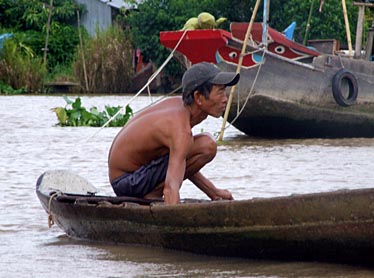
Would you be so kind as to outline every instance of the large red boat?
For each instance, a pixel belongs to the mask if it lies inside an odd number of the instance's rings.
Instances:
[[[266,39],[264,43],[262,23],[254,23],[251,33],[251,40],[247,41],[242,65],[240,69],[241,77],[236,89],[228,119],[235,127],[248,135],[275,138],[338,137],[374,137],[374,92],[372,88],[374,81],[374,64],[368,61],[353,59],[333,50],[329,53],[324,53],[313,48],[302,45],[288,38],[282,33],[267,26]],[[193,64],[204,61],[215,63],[224,71],[236,71],[248,24],[244,23],[232,23],[230,32],[219,29],[179,31],[166,31],[160,33],[160,41],[166,47],[173,49],[179,44],[176,51],[184,55],[189,62]]]

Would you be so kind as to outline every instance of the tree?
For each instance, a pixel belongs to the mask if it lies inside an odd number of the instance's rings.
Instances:
[[[282,1],[278,0],[273,0],[271,4],[271,16],[270,20],[271,26],[278,30],[282,30],[288,26],[292,21],[295,21],[297,25],[295,32],[295,40],[300,43],[303,42],[310,8],[312,1],[314,2],[310,24],[310,27],[308,39],[338,39],[343,45],[347,42],[346,33],[341,0],[333,0],[325,1],[322,11],[319,13],[319,0],[305,0],[301,1],[297,0]],[[352,41],[354,38],[354,34],[357,21],[357,8],[353,4],[353,0],[347,0],[346,2],[352,35]]]
[[[42,56],[45,41],[46,31],[46,25],[49,11],[48,4],[41,0],[0,0],[0,26],[9,30],[15,33],[19,40],[31,47],[38,56]],[[48,63],[50,69],[58,64],[67,64],[71,62],[73,58],[75,49],[79,41],[78,32],[75,25],[76,21],[76,9],[83,10],[83,6],[76,4],[74,0],[54,0],[49,42]]]

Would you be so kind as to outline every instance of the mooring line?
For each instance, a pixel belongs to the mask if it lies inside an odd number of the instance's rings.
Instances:
[[[167,64],[171,59],[173,57],[174,53],[184,38],[188,30],[185,30],[178,42],[172,51],[164,62],[158,70],[154,72],[147,82],[121,109],[114,115],[102,126],[94,134],[87,138],[85,142],[87,142],[94,137],[104,128],[120,114],[127,106],[139,96],[141,92],[150,85],[150,84],[157,76]]]
[[[51,212],[51,203],[54,197],[55,197],[61,193],[60,191],[57,191],[55,192],[50,196],[48,204],[48,227],[51,228],[54,224],[55,223],[53,217],[52,213]]]

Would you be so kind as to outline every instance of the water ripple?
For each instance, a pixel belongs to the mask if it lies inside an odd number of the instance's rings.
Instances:
[[[90,139],[98,128],[66,128],[56,127],[56,117],[49,109],[58,106],[66,106],[61,96],[0,96],[0,142],[4,145],[0,149],[0,182],[2,189],[0,200],[0,277],[49,277],[54,276],[67,277],[73,275],[81,277],[221,277],[288,277],[291,273],[295,278],[299,273],[303,277],[372,277],[373,273],[355,268],[327,266],[322,264],[288,264],[251,262],[247,260],[226,260],[181,254],[170,251],[138,247],[104,246],[85,244],[66,239],[55,225],[51,230],[47,226],[47,216],[36,197],[35,190],[36,179],[45,171],[52,169],[69,169],[85,177],[106,194],[114,194],[108,182],[107,169],[107,156],[110,145],[119,128],[106,128]],[[231,127],[225,133],[226,141],[218,147],[217,157],[201,171],[218,186],[231,190],[236,199],[245,199],[354,188],[372,187],[374,183],[374,139],[346,139],[270,140],[250,138]],[[100,110],[106,105],[118,106],[125,103],[132,96],[109,96],[105,97],[82,97],[83,105],[87,107],[97,106]],[[193,133],[204,131],[217,134],[220,129],[221,119],[208,118],[206,122],[194,128]],[[182,198],[206,198],[206,196],[186,180],[181,191]],[[148,103],[148,99],[143,97],[138,99],[132,106],[135,111]]]

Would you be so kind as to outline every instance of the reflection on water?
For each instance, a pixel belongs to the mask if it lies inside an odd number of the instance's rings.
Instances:
[[[53,126],[58,122],[50,109],[57,106],[64,106],[65,102],[61,96],[0,96],[0,115],[1,123],[0,142],[4,145],[0,149],[0,183],[2,187],[0,206],[0,277],[68,277],[73,275],[79,277],[257,277],[374,277],[374,271],[355,267],[315,263],[268,262],[238,259],[228,259],[200,256],[156,248],[88,243],[69,239],[55,226],[50,230],[47,226],[47,216],[36,197],[34,186],[39,175],[48,169],[69,169],[80,174],[92,182],[102,193],[113,194],[107,179],[107,155],[111,142],[120,128],[106,128],[97,133],[98,128],[63,128]],[[374,184],[372,170],[374,163],[374,139],[343,139],[271,140],[248,138],[230,126],[225,132],[225,141],[220,145],[216,159],[203,169],[204,174],[212,179],[217,186],[230,189],[236,199],[246,199],[256,197],[265,197],[353,188],[370,187]],[[105,97],[82,97],[83,106],[88,108],[96,105],[101,111],[105,105],[124,105],[130,96],[109,96]],[[194,133],[203,131],[218,134],[222,119],[210,119],[194,128]],[[199,191],[189,182],[184,183],[181,193],[182,197],[207,198]],[[141,97],[131,104],[135,111],[150,103],[147,97]]]
[[[219,163],[215,163],[212,170],[218,175],[222,175],[217,182],[226,181],[230,188],[234,188],[241,198],[257,197],[261,196],[266,197],[277,195],[286,195],[292,193],[304,193],[334,190],[345,188],[371,187],[374,183],[373,175],[370,166],[374,158],[374,139],[347,139],[333,140],[329,139],[321,140],[282,140],[278,141],[266,140],[242,139],[238,141],[234,139],[221,147],[218,156]]]
[[[88,249],[95,250],[97,260],[105,262],[107,261],[121,264],[125,261],[131,265],[122,274],[128,274],[130,270],[139,277],[214,277],[322,277],[331,277],[329,273],[331,270],[341,277],[346,277],[343,275],[354,275],[348,277],[369,277],[370,271],[346,266],[329,264],[299,263],[286,262],[245,260],[234,258],[226,258],[212,257],[197,255],[176,251],[157,248],[150,248],[139,246],[99,244],[76,242],[64,239],[58,242],[54,242],[53,245],[63,245],[68,248],[71,246],[75,247],[78,243]],[[310,273],[310,269],[314,269],[313,274]],[[124,277],[120,275],[115,277]]]

